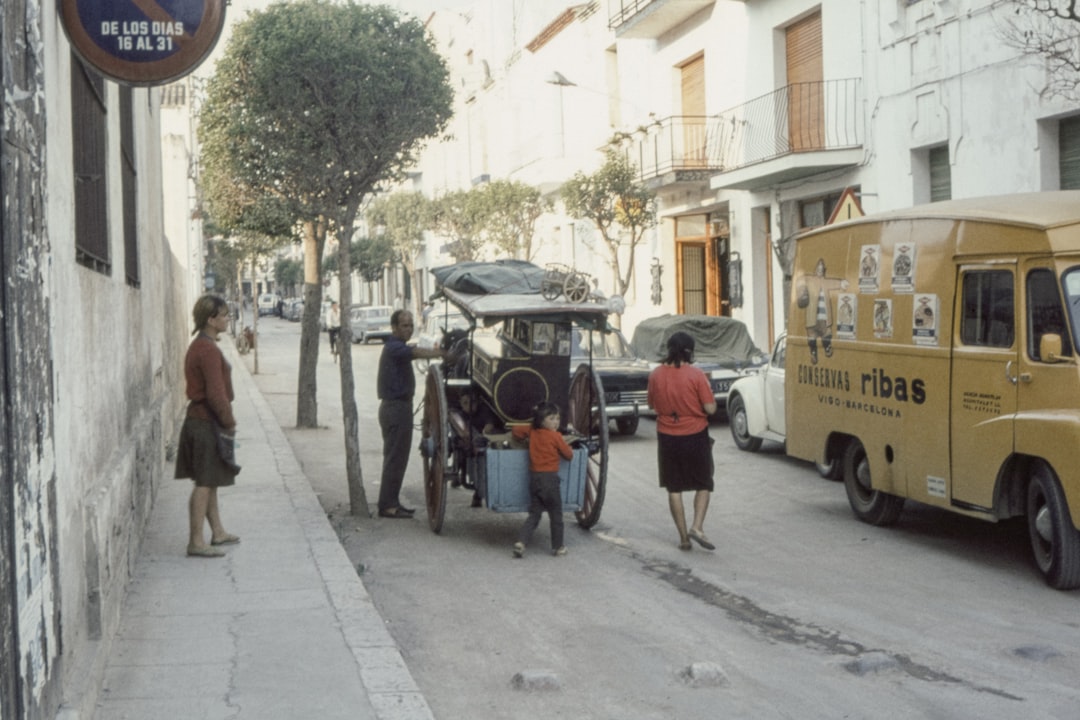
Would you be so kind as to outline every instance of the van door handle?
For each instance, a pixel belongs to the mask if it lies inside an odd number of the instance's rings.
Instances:
[[[1016,385],[1018,381],[1022,381],[1029,384],[1032,380],[1032,375],[1026,372],[1020,373],[1014,376],[1011,371],[1014,361],[1011,360],[1007,362],[1006,369],[1006,377],[1011,384]]]

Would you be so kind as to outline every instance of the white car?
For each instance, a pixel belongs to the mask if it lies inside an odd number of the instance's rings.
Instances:
[[[764,440],[784,443],[786,434],[785,403],[785,375],[786,335],[781,335],[775,343],[769,363],[759,373],[738,379],[732,384],[727,399],[727,410],[730,430],[736,446],[743,451],[756,452],[760,449]],[[821,477],[833,480],[840,479],[840,463],[837,457],[831,457],[824,463],[814,463]],[[806,422],[813,422],[809,417]]]

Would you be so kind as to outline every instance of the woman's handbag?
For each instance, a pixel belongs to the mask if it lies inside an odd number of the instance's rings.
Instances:
[[[234,474],[238,474],[242,468],[236,463],[235,450],[236,444],[234,435],[227,433],[223,427],[215,419],[212,423],[215,435],[218,454],[223,462]]]

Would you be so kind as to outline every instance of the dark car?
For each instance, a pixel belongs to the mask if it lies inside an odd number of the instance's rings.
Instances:
[[[635,329],[631,346],[634,353],[655,365],[662,362],[666,356],[667,339],[677,331],[685,331],[695,339],[694,364],[705,372],[709,379],[718,407],[718,413],[726,407],[727,396],[733,382],[740,377],[758,372],[768,361],[768,356],[755,345],[744,322],[728,317],[701,315],[677,315],[667,314],[642,321]]]
[[[647,409],[647,392],[650,369],[649,363],[634,355],[622,333],[617,330],[608,333],[588,331],[574,328],[571,350],[571,369],[572,373],[582,363],[588,363],[591,343],[592,364],[599,377],[604,390],[607,418],[615,422],[621,435],[632,435],[636,432],[640,414]]]

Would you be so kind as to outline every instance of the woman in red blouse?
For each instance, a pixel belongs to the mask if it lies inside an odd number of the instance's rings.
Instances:
[[[189,537],[187,555],[197,557],[220,557],[225,554],[218,546],[238,543],[240,538],[225,531],[220,517],[217,493],[219,487],[233,485],[239,468],[224,461],[220,454],[214,425],[215,421],[229,437],[235,435],[236,423],[231,406],[234,396],[231,380],[231,368],[217,345],[219,335],[228,328],[229,311],[226,301],[219,296],[208,294],[197,299],[193,311],[196,337],[189,346],[184,363],[187,396],[190,401],[180,435],[175,474],[175,478],[192,478],[195,485],[189,501]],[[211,539],[208,545],[204,539],[203,528],[208,521],[211,529]]]
[[[716,549],[703,532],[703,525],[714,486],[713,473],[712,441],[708,434],[708,417],[716,411],[717,405],[707,378],[702,370],[692,365],[695,343],[693,337],[684,332],[675,332],[667,341],[668,354],[663,364],[654,369],[649,378],[647,399],[649,407],[656,412],[657,422],[659,482],[669,493],[669,507],[680,537],[680,550],[691,550],[691,539],[706,549]],[[687,530],[682,494],[686,491],[695,491],[693,525]]]

